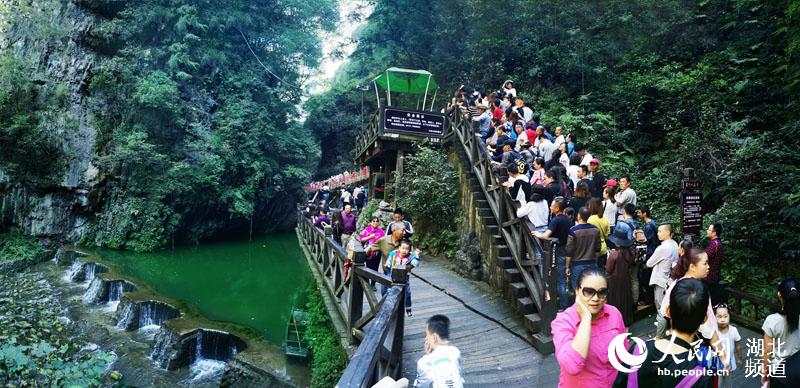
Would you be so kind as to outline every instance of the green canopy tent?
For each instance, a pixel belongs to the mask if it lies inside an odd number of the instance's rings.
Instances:
[[[422,110],[424,110],[427,102],[427,96],[430,91],[434,92],[430,108],[432,109],[438,89],[438,85],[430,72],[423,70],[415,70],[392,67],[373,79],[373,83],[375,86],[376,96],[379,100],[378,87],[386,90],[388,106],[391,106],[391,93],[394,92],[411,94],[424,95],[423,99]]]

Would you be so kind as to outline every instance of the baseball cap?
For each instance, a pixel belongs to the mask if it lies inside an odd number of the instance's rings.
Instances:
[[[593,158],[592,160],[591,158],[590,164],[595,164],[600,165],[600,160],[597,158]]]
[[[603,188],[612,187],[616,187],[618,186],[618,182],[616,180],[612,179],[608,179],[604,185]]]

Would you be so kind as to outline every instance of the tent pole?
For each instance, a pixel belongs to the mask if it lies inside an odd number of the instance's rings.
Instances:
[[[423,101],[423,111],[426,103],[427,95],[432,74],[429,74],[429,76],[428,80],[426,84],[425,95]]]
[[[439,89],[435,90],[429,110],[432,111],[435,100],[438,90]],[[424,111],[424,108],[423,109]]]
[[[389,76],[389,72],[387,69],[386,73],[387,77],[386,76],[387,82],[387,102],[388,106],[392,106],[391,101],[390,81]]]
[[[376,82],[377,81],[373,80],[373,84],[375,89],[376,95],[376,100],[378,109],[380,109],[380,103],[379,94]]]

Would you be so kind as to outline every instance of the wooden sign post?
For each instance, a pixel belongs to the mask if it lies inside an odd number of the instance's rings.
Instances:
[[[681,184],[681,231],[685,238],[688,237],[693,241],[697,241],[699,233],[702,228],[702,219],[703,215],[702,206],[702,182],[696,178],[693,169],[689,168],[684,169],[684,177]]]

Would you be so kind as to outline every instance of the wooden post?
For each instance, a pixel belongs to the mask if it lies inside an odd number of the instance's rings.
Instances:
[[[363,316],[363,310],[364,290],[357,272],[357,268],[365,268],[365,262],[358,263],[354,262],[353,267],[349,270],[353,272],[350,278],[350,291],[348,301],[348,330],[350,334],[350,340],[353,345],[357,344],[358,340],[355,334],[355,324]]]

